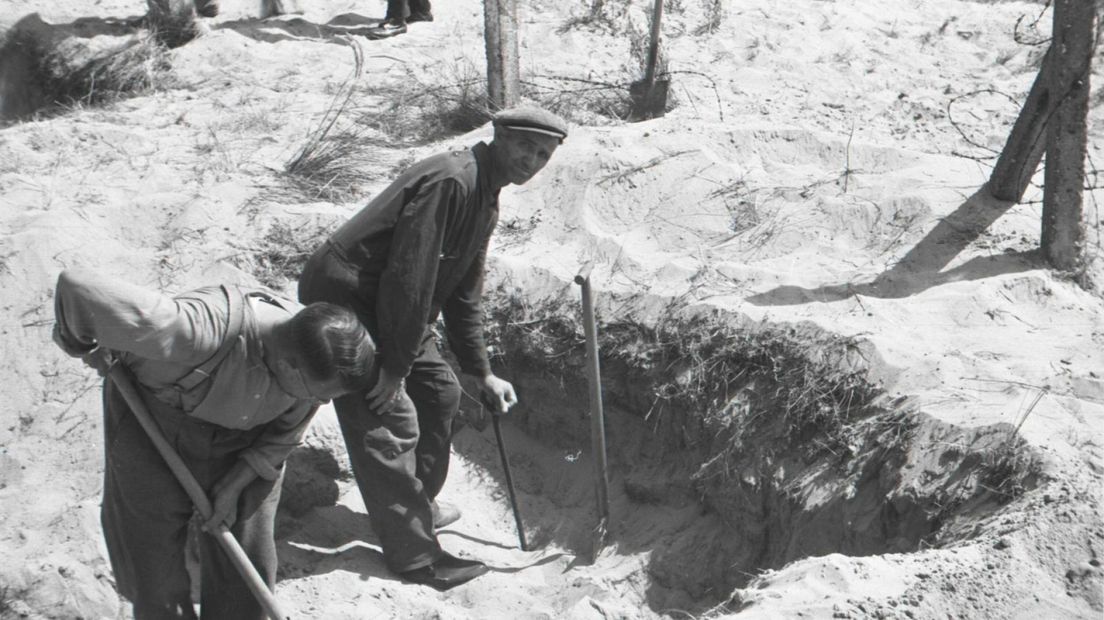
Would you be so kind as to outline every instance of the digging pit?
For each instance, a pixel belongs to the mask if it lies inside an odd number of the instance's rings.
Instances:
[[[535,550],[562,549],[582,564],[612,562],[619,556],[646,554],[645,570],[632,579],[645,604],[658,616],[671,608],[697,614],[721,605],[735,611],[741,604],[734,592],[763,572],[810,556],[904,553],[961,542],[979,534],[981,521],[1041,482],[1041,461],[1006,425],[961,428],[931,418],[905,398],[888,395],[871,378],[887,371],[871,346],[860,340],[833,335],[815,326],[753,322],[713,310],[674,310],[658,321],[604,320],[600,326],[612,520],[605,548],[595,549],[597,516],[582,332],[567,288],[557,301],[533,304],[502,290],[488,293],[488,339],[497,369],[516,386],[522,403],[503,424],[527,539]],[[477,470],[506,514],[510,510],[492,433],[460,428],[453,446],[458,458]],[[348,467],[338,444],[332,461],[317,452],[293,465],[284,500],[303,506],[332,504],[337,493],[330,486],[294,482],[301,475],[334,479],[333,459]],[[327,489],[318,499],[303,501],[302,492],[314,488]],[[480,405],[465,399],[467,415]]]

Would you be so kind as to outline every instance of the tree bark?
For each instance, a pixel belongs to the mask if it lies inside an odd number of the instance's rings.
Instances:
[[[1047,157],[1044,174],[1044,196],[1041,243],[1043,253],[1054,268],[1073,271],[1080,266],[1084,234],[1082,207],[1087,136],[1086,132],[1091,58],[1094,45],[1094,3],[1083,0],[1055,0],[1052,50],[1054,70],[1050,72],[1052,97],[1056,98],[1054,113],[1048,122],[1046,148]]]
[[[1028,96],[991,174],[988,186],[991,195],[998,199],[1011,202],[1020,202],[1045,152],[1047,119],[1053,114],[1054,102],[1050,94],[1053,51],[1048,49]]]
[[[487,63],[488,100],[492,108],[498,110],[516,105],[520,98],[518,39],[516,0],[484,0],[485,28],[485,40]]]

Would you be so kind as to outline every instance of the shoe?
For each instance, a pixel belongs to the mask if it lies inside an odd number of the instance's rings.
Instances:
[[[443,553],[441,557],[431,564],[414,570],[399,573],[405,580],[417,584],[430,586],[440,591],[444,591],[467,582],[488,572],[487,566],[479,561],[458,558],[447,553]]]
[[[424,13],[412,13],[406,20],[407,23],[424,22],[431,22],[435,20],[431,12],[426,12]]]
[[[381,39],[396,36],[407,32],[407,27],[405,22],[389,20],[385,20],[374,27],[367,30],[365,36],[370,39]]]
[[[200,16],[208,18],[213,18],[217,16],[219,12],[219,8],[216,0],[196,0],[194,1],[196,13]]]
[[[431,503],[433,518],[433,522],[435,529],[439,529],[449,525],[460,519],[461,515],[461,511],[455,506],[448,503],[434,501]]]

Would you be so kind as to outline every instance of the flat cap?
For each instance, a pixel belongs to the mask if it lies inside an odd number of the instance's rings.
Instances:
[[[493,118],[493,125],[521,131],[529,131],[557,137],[562,142],[568,135],[566,122],[558,116],[548,111],[533,105],[522,105],[503,110],[495,114]]]

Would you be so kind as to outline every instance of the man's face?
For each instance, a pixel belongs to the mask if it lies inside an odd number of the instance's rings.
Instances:
[[[278,361],[277,366],[277,381],[284,391],[297,398],[319,402],[325,402],[349,392],[342,384],[341,380],[337,377],[325,380],[316,380],[300,367],[304,363],[298,359],[293,358]]]
[[[559,138],[552,136],[529,131],[501,128],[496,132],[495,142],[499,144],[501,156],[499,160],[503,176],[509,183],[520,185],[526,183],[546,165],[559,144]]]

